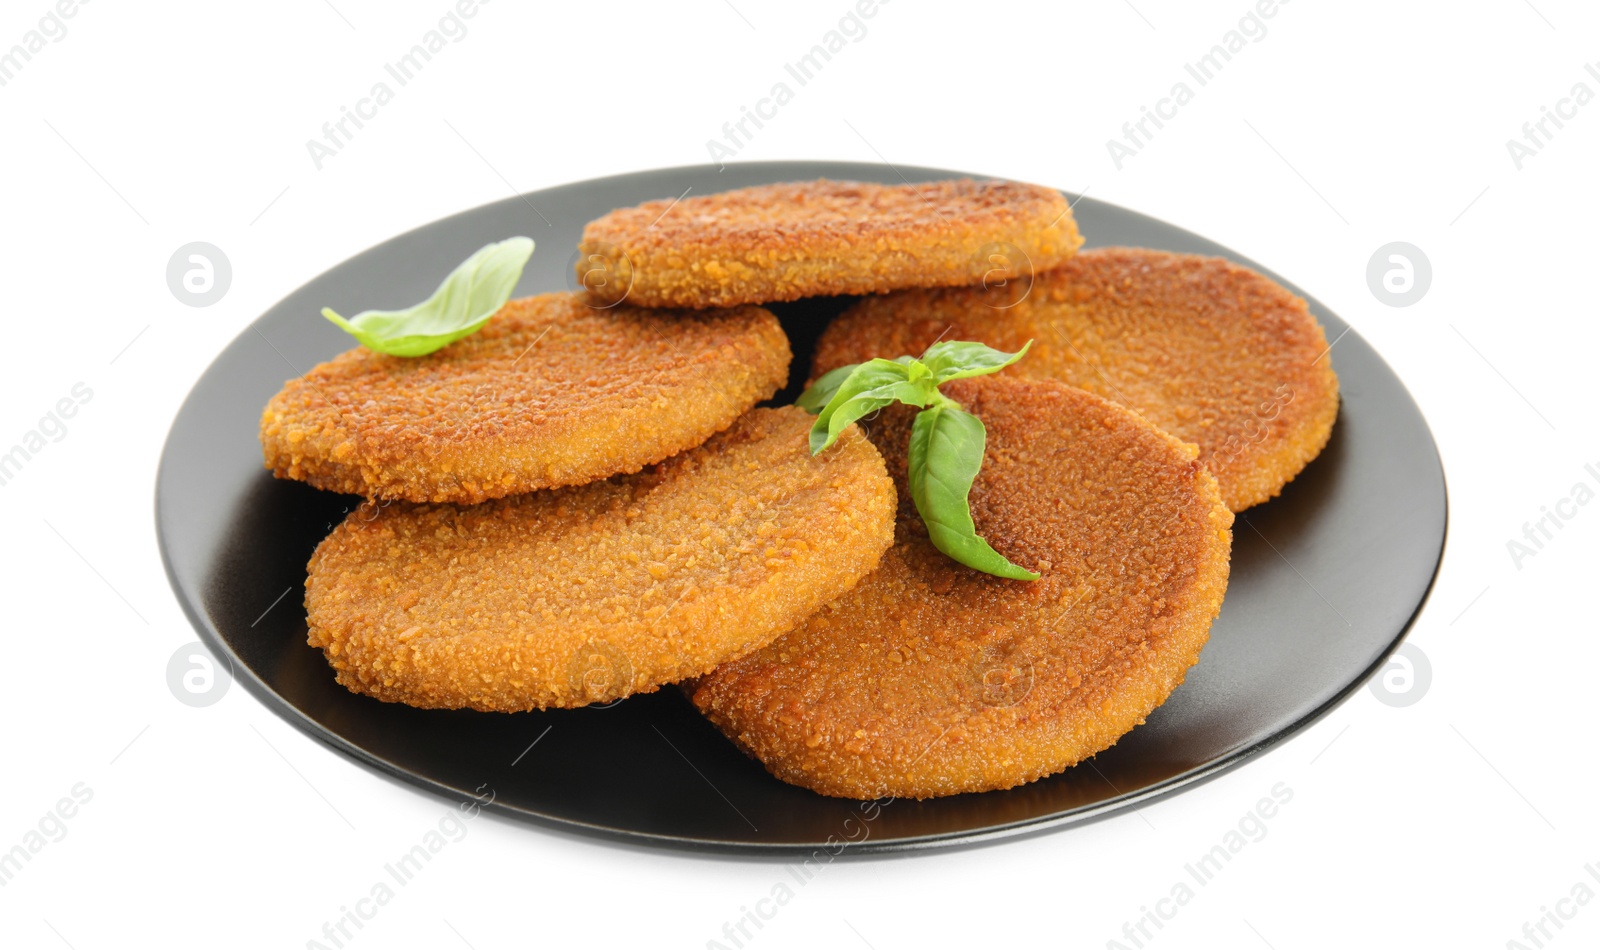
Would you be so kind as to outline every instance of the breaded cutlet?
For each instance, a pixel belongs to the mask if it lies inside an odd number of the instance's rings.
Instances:
[[[907,440],[913,412],[901,406],[888,408],[869,430],[901,492],[896,540],[876,572],[787,635],[689,685],[692,701],[731,739],[781,779],[831,796],[924,798],[1011,787],[1061,771],[1114,743],[1169,697],[1198,658],[1226,591],[1232,516],[1194,449],[1106,399],[1057,382],[1000,376],[947,384],[945,392],[983,420],[989,433],[985,458],[970,497],[977,531],[1008,559],[1043,575],[1033,583],[997,578],[956,563],[933,547],[905,489]]]
[[[360,506],[320,544],[309,564],[306,595],[310,644],[323,650],[341,683],[355,692],[420,707],[520,711],[609,701],[701,674],[790,630],[873,570],[893,537],[895,495],[880,455],[856,428],[835,449],[814,458],[807,447],[811,417],[796,407],[752,410],[710,441],[639,473],[575,487],[536,492],[474,506],[397,504]]]
[[[1007,374],[1057,379],[1121,403],[1182,440],[1197,444],[1232,510],[1239,511],[1274,497],[1326,446],[1338,411],[1338,387],[1327,337],[1303,300],[1265,276],[1223,259],[1127,247],[1086,250],[1058,269],[1037,276],[1029,293],[1012,307],[994,308],[977,289],[910,291],[860,301],[830,324],[817,345],[812,370],[814,377],[836,367],[872,358],[919,354],[936,339],[977,341],[1010,352],[1033,340],[1029,355],[1008,370]]]
[[[508,302],[479,332],[421,358],[396,358],[357,347],[288,381],[263,412],[260,432],[266,464],[279,478],[300,479],[320,488],[387,500],[469,503],[545,488],[582,484],[644,467],[703,442],[786,383],[791,354],[787,337],[770,311],[756,307],[692,312],[590,307],[571,294],[553,293]]]
[[[793,300],[807,296],[881,293],[902,288],[996,283],[1057,266],[1072,256],[1082,242],[1066,199],[1055,189],[1006,181],[961,179],[897,185],[821,180],[770,185],[656,201],[616,210],[588,224],[583,231],[580,277],[597,262],[610,274],[631,271],[632,285],[625,300],[638,306],[697,308]]]

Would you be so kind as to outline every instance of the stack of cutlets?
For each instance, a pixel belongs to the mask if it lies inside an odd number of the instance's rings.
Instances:
[[[310,563],[306,597],[310,635],[349,690],[416,706],[513,712],[607,702],[676,682],[715,725],[780,779],[829,795],[926,797],[1007,788],[1056,773],[1108,747],[1168,698],[1198,658],[1226,590],[1233,512],[1272,498],[1326,445],[1339,402],[1324,335],[1302,301],[1262,275],[1222,260],[1119,247],[1085,251],[1066,199],[1056,190],[1008,182],[959,180],[895,186],[825,181],[781,184],[622,208],[587,225],[580,248],[580,281],[599,271],[628,280],[510,302],[480,332],[417,359],[352,350],[288,383],[266,408],[260,432],[274,474],[369,498],[319,546]],[[814,456],[807,441],[813,417],[797,407],[753,408],[785,385],[792,352],[768,302],[841,294],[865,295],[831,324],[815,350],[810,376],[877,357],[916,356],[941,339],[1032,351],[1003,374],[951,383],[944,392],[984,422],[989,436],[968,503],[979,535],[1038,581],[1007,580],[966,567],[935,549],[906,489],[910,410],[893,405]]]

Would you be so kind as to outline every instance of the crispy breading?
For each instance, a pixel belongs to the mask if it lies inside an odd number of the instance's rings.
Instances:
[[[323,649],[341,684],[356,692],[420,707],[516,711],[609,701],[703,673],[790,630],[874,569],[893,536],[895,494],[881,456],[859,430],[851,429],[837,449],[813,458],[806,442],[812,418],[795,407],[753,410],[707,443],[642,472],[582,486],[542,491],[472,506],[362,505],[321,542],[309,564],[306,597],[310,645]]]
[[[696,705],[732,739],[781,779],[839,798],[928,797],[1012,787],[1058,772],[1113,744],[1169,696],[1198,657],[1226,591],[1232,519],[1212,476],[1195,458],[1195,450],[1112,402],[1057,382],[999,376],[948,384],[946,391],[986,423],[989,443],[970,500],[978,531],[1004,556],[1043,575],[1034,583],[1005,580],[961,566],[933,548],[904,488],[911,410],[894,406],[869,429],[902,493],[896,540],[876,572],[791,633],[695,682],[688,691]]]
[[[993,283],[1058,266],[1073,255],[1082,242],[1066,199],[1056,189],[1005,181],[963,179],[898,185],[822,180],[771,185],[652,202],[611,212],[585,226],[579,280],[598,265],[605,273],[632,273],[628,302],[643,306],[707,307],[792,300],[807,296],[880,293],[902,288]]]
[[[357,347],[287,383],[263,412],[260,432],[267,466],[280,478],[300,479],[322,489],[417,502],[473,503],[537,489],[579,484],[634,471],[701,443],[786,383],[791,354],[786,336],[771,312],[755,307],[689,313],[631,308],[592,309],[571,294],[557,293],[511,301],[479,332],[420,359],[392,357]]]
[[[1236,512],[1274,497],[1326,446],[1338,409],[1338,387],[1325,334],[1304,301],[1266,277],[1225,260],[1142,249],[1110,248],[1085,251],[1057,270],[1037,276],[1029,294],[1013,307],[991,308],[979,290],[914,291],[863,300],[841,315],[824,333],[816,349],[813,374],[873,357],[920,353],[937,339],[978,341],[1009,352],[1034,339],[1032,352],[1006,373],[1059,379],[1122,403],[1169,432],[1200,447],[1202,459],[1217,476],[1226,502]]]

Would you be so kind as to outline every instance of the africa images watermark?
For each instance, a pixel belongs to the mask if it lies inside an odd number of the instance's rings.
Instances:
[[[423,834],[417,844],[383,867],[383,875],[370,886],[366,895],[352,902],[355,906],[341,905],[339,916],[323,924],[321,939],[313,938],[306,942],[306,950],[342,950],[397,896],[396,888],[407,887],[428,864],[450,844],[464,840],[468,831],[467,823],[477,818],[483,807],[495,801],[495,792],[486,785],[477,786],[471,802],[460,802],[455,810],[445,812],[433,827]]]
[[[91,0],[58,0],[47,8],[35,27],[25,32],[20,41],[0,53],[0,88],[13,81],[21,71],[51,44],[61,42],[68,34],[66,21],[76,17],[79,7]]]
[[[1431,662],[1421,648],[1408,641],[1401,644],[1379,672],[1370,680],[1368,687],[1371,694],[1384,704],[1396,708],[1403,708],[1419,703],[1427,693],[1431,684],[1432,674]]]
[[[1271,786],[1270,797],[1263,797],[1214,845],[1195,860],[1183,866],[1184,875],[1172,884],[1167,895],[1154,901],[1154,907],[1142,905],[1137,918],[1124,923],[1120,936],[1107,941],[1106,950],[1143,950],[1198,894],[1197,887],[1203,888],[1213,882],[1225,867],[1251,844],[1263,841],[1268,835],[1268,821],[1276,816],[1281,808],[1293,800],[1294,790],[1282,781]]]
[[[1557,938],[1568,923],[1596,898],[1596,892],[1589,882],[1581,878],[1570,885],[1567,895],[1555,901],[1553,908],[1548,905],[1540,905],[1540,915],[1533,920],[1525,922],[1518,937],[1508,939],[1505,950],[1542,950]],[[1583,870],[1592,881],[1600,882],[1600,864],[1584,864]]]
[[[1578,117],[1579,109],[1594,101],[1596,94],[1586,82],[1580,80],[1571,87],[1567,96],[1557,100],[1554,109],[1541,105],[1541,117],[1522,123],[1522,141],[1512,138],[1507,140],[1506,149],[1517,171],[1523,170],[1526,161],[1536,156],[1555,139],[1556,133],[1565,128],[1565,123]],[[1600,63],[1585,63],[1583,67],[1590,77],[1600,84]]]
[[[1566,527],[1567,523],[1575,519],[1583,508],[1596,497],[1596,489],[1587,482],[1578,480],[1572,487],[1568,494],[1549,506],[1541,506],[1541,516],[1537,519],[1523,524],[1522,539],[1512,538],[1505,543],[1516,570],[1522,570],[1525,561],[1538,555]],[[1585,475],[1600,487],[1600,467],[1592,463],[1584,466]]]
[[[68,822],[77,815],[79,809],[93,799],[95,791],[83,782],[78,782],[69,790],[70,797],[64,796],[38,820],[35,827],[25,832],[19,843],[0,853],[0,887],[8,886],[20,871],[50,844],[62,842],[68,833]]]
[[[1231,435],[1216,451],[1214,457],[1220,462],[1226,463],[1236,460],[1253,446],[1265,442],[1272,432],[1271,424],[1278,418],[1282,410],[1294,401],[1296,393],[1291,385],[1284,383],[1277,386],[1269,397],[1262,400],[1254,408],[1254,419],[1249,421],[1241,435]]]
[[[473,19],[490,0],[458,0],[439,20],[436,26],[424,33],[420,41],[395,60],[384,64],[384,72],[400,87],[406,86],[439,54],[452,44],[461,42],[468,34],[467,20]],[[334,157],[353,141],[356,133],[379,114],[379,110],[395,99],[395,89],[386,80],[379,80],[368,90],[368,95],[356,101],[354,108],[342,105],[340,116],[322,124],[322,140],[307,139],[306,149],[317,171],[323,170],[325,161]]]
[[[48,412],[39,419],[35,427],[24,433],[17,443],[6,450],[0,447],[0,488],[15,480],[25,465],[52,443],[60,443],[68,434],[67,420],[75,417],[80,408],[91,400],[94,394],[85,382],[77,382],[71,388],[68,395],[60,398]]]
[[[802,88],[815,78],[828,63],[851,43],[859,43],[868,33],[865,20],[875,18],[880,8],[891,0],[858,0],[838,22],[836,28],[828,30],[817,44],[794,62],[784,64],[785,73]],[[747,127],[753,124],[757,131],[765,127],[765,120],[774,120],[780,109],[794,99],[795,91],[786,81],[780,80],[771,87],[768,95],[758,100],[753,108],[741,104],[741,117],[722,124],[723,140],[707,139],[706,146],[711,161],[721,167],[754,139],[755,134]]]
[[[851,846],[865,843],[871,836],[871,825],[896,798],[888,796],[856,803],[857,814],[853,811],[842,821],[839,834],[830,834],[821,845],[797,865],[785,863],[784,868],[789,880],[779,879],[769,889],[769,893],[753,902],[755,906],[741,905],[739,916],[723,923],[720,937],[714,937],[705,942],[706,950],[744,950],[766,925],[777,917],[779,912],[798,895],[797,888],[803,888]]]
[[[1228,30],[1217,43],[1192,63],[1184,63],[1184,71],[1201,87],[1206,86],[1240,53],[1252,43],[1258,43],[1268,35],[1267,20],[1276,16],[1280,7],[1291,0],[1259,0],[1239,20],[1236,28]],[[1154,107],[1141,106],[1141,117],[1122,124],[1123,140],[1108,139],[1105,146],[1117,171],[1123,170],[1125,161],[1135,156],[1154,140],[1156,132],[1164,128],[1166,122],[1175,119],[1181,108],[1195,99],[1196,91],[1186,81],[1180,80],[1172,86],[1167,96],[1157,101]]]

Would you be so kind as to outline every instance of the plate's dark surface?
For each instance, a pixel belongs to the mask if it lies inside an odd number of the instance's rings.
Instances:
[[[280,716],[363,764],[459,800],[488,785],[504,813],[548,824],[667,844],[734,849],[811,849],[829,839],[859,838],[858,805],[782,784],[734,748],[672,688],[602,708],[509,715],[414,710],[351,694],[336,684],[320,652],[307,646],[302,594],[306,563],[314,547],[356,500],[273,479],[263,467],[257,435],[260,412],[285,379],[352,346],[352,340],[318,315],[324,305],[345,313],[406,305],[429,295],[443,274],[481,245],[520,233],[538,243],[517,295],[570,288],[575,244],[585,222],[617,207],[680,194],[820,177],[890,182],[956,177],[957,173],[849,163],[766,163],[644,172],[562,186],[477,208],[400,236],[335,267],[281,301],[230,344],[201,377],[175,419],[159,468],[155,509],[162,552],[178,598],[210,649],[232,661],[236,677]],[[967,842],[1082,821],[1185,787],[1239,763],[1315,720],[1360,685],[1396,645],[1426,597],[1439,561],[1446,528],[1446,486],[1431,434],[1408,393],[1376,353],[1314,299],[1310,307],[1326,328],[1344,400],[1329,447],[1278,499],[1243,513],[1235,523],[1231,587],[1200,662],[1166,705],[1093,763],[1017,789],[921,802],[898,801],[878,812],[862,849],[924,847]],[[1124,244],[1245,259],[1186,231],[1085,198],[1074,209],[1090,245]],[[817,331],[847,301],[822,299],[775,306],[794,342],[796,379],[803,375]]]

